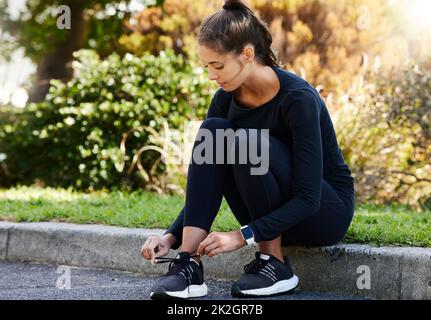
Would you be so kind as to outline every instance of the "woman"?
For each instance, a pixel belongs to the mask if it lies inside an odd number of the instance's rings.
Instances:
[[[244,267],[244,274],[232,284],[231,292],[233,296],[261,297],[290,292],[298,286],[298,277],[293,273],[288,260],[282,253],[281,245],[323,246],[335,244],[343,238],[351,222],[354,211],[354,180],[339,148],[330,116],[323,100],[312,86],[301,78],[280,68],[271,49],[272,37],[266,25],[242,1],[226,1],[223,9],[210,16],[202,23],[198,37],[199,54],[202,62],[208,69],[210,79],[216,81],[220,87],[213,98],[206,118],[198,131],[205,130],[215,135],[221,131],[234,130],[248,133],[236,136],[229,150],[237,151],[241,143],[269,144],[269,161],[265,174],[251,174],[251,169],[256,165],[250,160],[241,163],[215,162],[198,164],[192,160],[188,170],[185,206],[177,218],[162,237],[150,237],[142,247],[141,254],[147,259],[170,263],[169,272],[158,281],[150,294],[153,299],[171,297],[183,298],[200,297],[207,294],[207,288],[204,282],[202,256],[207,255],[211,257],[221,253],[236,250],[246,245],[257,243],[259,250],[255,254],[255,259]],[[208,233],[220,206],[223,195],[242,227],[237,231]],[[175,259],[163,258],[171,248],[178,249],[181,244],[181,249]],[[267,139],[262,135],[252,139],[251,130],[263,131],[269,129]],[[198,137],[192,150],[197,151]],[[221,150],[214,147],[214,156]]]

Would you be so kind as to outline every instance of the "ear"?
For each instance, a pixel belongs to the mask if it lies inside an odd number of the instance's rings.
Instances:
[[[254,47],[252,44],[247,44],[244,48],[242,53],[244,60],[248,62],[252,62],[254,59],[255,58]]]

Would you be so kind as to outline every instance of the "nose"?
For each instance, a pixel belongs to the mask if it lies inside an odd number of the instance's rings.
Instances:
[[[218,77],[215,72],[211,71],[208,71],[210,81],[211,80],[217,80],[218,78]]]

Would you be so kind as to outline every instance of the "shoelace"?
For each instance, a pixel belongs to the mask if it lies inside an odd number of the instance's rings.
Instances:
[[[155,257],[155,259],[161,260],[165,260],[157,263],[165,263],[170,262],[168,269],[169,269],[168,273],[165,275],[172,275],[182,271],[180,270],[183,269],[184,265],[185,262],[189,261],[189,259],[194,257],[198,257],[201,255],[190,255],[192,256],[187,256],[175,258],[159,257]],[[188,287],[191,285],[192,280],[191,271],[186,267],[187,272],[186,275],[186,279]]]
[[[260,259],[256,259],[244,266],[244,271],[247,273],[258,273],[261,269],[263,267],[266,265],[266,262],[265,262]]]

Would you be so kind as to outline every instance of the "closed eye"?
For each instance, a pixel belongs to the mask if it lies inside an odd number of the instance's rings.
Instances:
[[[220,66],[222,67],[217,67],[214,69],[219,70],[220,70],[224,68],[224,66]],[[205,65],[204,68],[207,68],[209,66]]]

